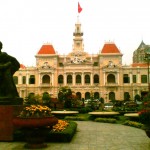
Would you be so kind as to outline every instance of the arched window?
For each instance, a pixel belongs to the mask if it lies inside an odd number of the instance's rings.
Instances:
[[[35,84],[35,75],[30,75],[29,82],[29,84]]]
[[[67,83],[70,84],[72,83],[72,75],[68,75],[67,78]]]
[[[14,83],[17,84],[18,84],[18,77],[17,76],[13,76]]]
[[[58,78],[58,82],[59,84],[63,84],[63,75],[59,75]]]
[[[94,83],[99,83],[99,75],[94,75]]]
[[[110,92],[109,95],[109,100],[113,101],[114,99],[115,101],[115,93],[114,92]]]
[[[44,75],[42,79],[42,83],[50,83],[50,76],[48,75]]]
[[[85,83],[90,83],[90,76],[89,75],[85,75]]]
[[[147,75],[141,75],[141,83],[147,83]]]
[[[130,83],[130,78],[128,74],[124,74],[123,77],[123,83]]]
[[[99,94],[100,93],[96,92],[94,94],[94,99],[99,99]]]
[[[26,84],[26,76],[23,76],[22,79],[22,84]]]
[[[110,83],[115,83],[116,81],[115,80],[115,76],[113,74],[109,74],[107,77],[107,82]]]
[[[85,100],[88,99],[90,99],[90,94],[91,93],[87,92],[85,94]]]
[[[124,100],[126,101],[130,100],[130,96],[129,92],[124,92]]]
[[[81,75],[76,75],[76,83],[81,83]]]
[[[81,93],[79,92],[77,92],[76,95],[77,96],[80,101],[81,99]]]

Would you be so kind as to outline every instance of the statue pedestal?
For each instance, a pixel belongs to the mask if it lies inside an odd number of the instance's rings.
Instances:
[[[14,129],[13,122],[13,118],[17,116],[20,112],[22,109],[23,99],[21,98],[16,98],[12,99],[8,98],[4,99],[6,98],[0,98],[0,141],[12,141],[13,139],[13,133]]]

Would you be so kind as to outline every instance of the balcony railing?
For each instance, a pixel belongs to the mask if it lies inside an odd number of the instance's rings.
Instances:
[[[118,83],[105,83],[105,86],[112,87],[114,87],[118,86]]]
[[[53,86],[49,83],[42,83],[41,82],[40,87],[51,87]]]

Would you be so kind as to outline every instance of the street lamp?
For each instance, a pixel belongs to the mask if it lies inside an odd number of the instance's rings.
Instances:
[[[146,61],[147,59],[148,69],[148,92],[150,92],[150,82],[149,71],[150,57],[150,48],[148,48],[145,52],[146,54],[145,55]]]

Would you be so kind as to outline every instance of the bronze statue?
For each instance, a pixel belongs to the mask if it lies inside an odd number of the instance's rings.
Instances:
[[[10,98],[19,97],[16,86],[13,79],[13,75],[20,67],[20,65],[16,58],[13,57],[9,55],[5,52],[1,52],[1,50],[3,46],[2,42],[0,42],[0,98],[4,98],[6,97]]]

